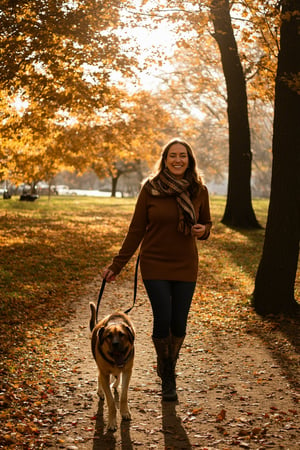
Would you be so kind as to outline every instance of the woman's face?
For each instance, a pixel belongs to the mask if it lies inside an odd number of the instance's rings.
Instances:
[[[179,143],[174,143],[169,149],[165,161],[165,165],[174,177],[181,179],[184,175],[187,168],[189,164],[189,160],[187,150],[185,146]]]

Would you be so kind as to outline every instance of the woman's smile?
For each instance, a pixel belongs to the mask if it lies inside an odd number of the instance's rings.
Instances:
[[[172,145],[169,149],[167,156],[165,160],[165,164],[168,169],[174,177],[178,178],[182,178],[184,176],[185,172],[188,167],[189,161],[188,154],[185,146],[179,143],[177,143]]]

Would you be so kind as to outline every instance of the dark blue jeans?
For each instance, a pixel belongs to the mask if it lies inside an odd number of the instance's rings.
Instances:
[[[185,336],[188,315],[196,283],[194,282],[155,280],[143,280],[147,293],[151,303],[153,314],[153,338],[164,338],[169,336],[170,332],[177,337],[181,337]]]

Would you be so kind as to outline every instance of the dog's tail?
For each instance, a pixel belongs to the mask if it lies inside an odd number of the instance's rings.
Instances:
[[[96,324],[96,308],[94,303],[92,302],[90,302],[91,317],[90,318],[90,331],[92,332]]]

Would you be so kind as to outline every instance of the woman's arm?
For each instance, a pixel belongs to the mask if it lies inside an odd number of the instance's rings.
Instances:
[[[201,191],[200,196],[201,194],[201,200],[199,209],[198,224],[194,226],[199,227],[199,223],[202,227],[198,229],[198,234],[202,234],[199,236],[195,236],[198,238],[196,239],[205,240],[209,237],[212,224],[210,211],[209,198],[208,191],[205,185],[204,187]]]
[[[112,264],[103,271],[103,276],[108,281],[113,281],[133,255],[139,246],[145,234],[147,225],[147,195],[146,190],[142,188],[139,195],[127,234],[117,255],[113,259]]]

